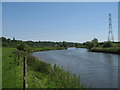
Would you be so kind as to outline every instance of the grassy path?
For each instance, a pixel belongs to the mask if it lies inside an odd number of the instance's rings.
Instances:
[[[2,53],[2,73],[3,71],[2,76],[2,83],[4,88],[18,88],[22,87],[21,83],[22,85],[22,73],[20,71],[21,66],[19,65],[18,67],[17,62],[17,58],[13,53],[13,51],[16,49],[14,48],[3,48]]]

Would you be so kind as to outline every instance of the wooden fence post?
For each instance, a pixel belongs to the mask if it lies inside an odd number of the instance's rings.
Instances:
[[[27,83],[26,78],[26,71],[27,59],[25,55],[24,59],[23,63],[24,61],[23,68],[23,90],[27,89],[26,88]]]
[[[20,62],[20,54],[18,50],[18,66]]]

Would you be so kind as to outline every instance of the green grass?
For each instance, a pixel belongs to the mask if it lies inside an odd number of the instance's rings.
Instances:
[[[12,53],[16,51],[16,49],[14,48],[5,48],[4,46],[2,53],[3,53],[2,58],[2,71],[3,69],[2,78],[3,76],[2,80],[3,88],[22,88],[23,86],[23,57],[26,56],[27,58],[27,66],[28,64],[27,71],[27,80],[28,88],[80,88],[80,90],[83,90],[83,87],[80,82],[80,78],[74,75],[72,75],[68,72],[65,71],[59,67],[55,65],[53,67],[49,64],[42,61],[37,58],[32,56],[29,54],[22,51],[19,51],[20,58],[18,60],[18,53]]]
[[[118,43],[113,43],[113,46],[116,47],[120,47],[120,43],[116,42]]]
[[[21,56],[25,56],[23,55],[27,56],[27,64],[31,69],[32,71],[40,82],[41,82],[41,85],[45,88],[83,88],[83,87],[80,82],[80,78],[75,76],[76,75],[71,75],[70,73],[65,71],[61,68],[55,65],[54,66],[53,68],[51,65],[47,63],[42,61],[35,57],[30,55],[31,54],[27,54],[23,52],[21,52]],[[34,85],[30,86],[31,87]]]
[[[18,63],[16,55],[12,52],[15,51],[15,48],[3,48],[2,51],[2,82],[3,88],[18,88],[22,87],[22,75],[21,70],[20,72],[21,66],[16,64]]]
[[[98,47],[94,47],[89,51],[98,52],[111,53],[116,54],[120,54],[120,47],[114,47],[106,48]]]
[[[32,48],[32,52],[42,51],[53,50],[59,50],[68,49],[64,47],[40,47],[38,48]]]

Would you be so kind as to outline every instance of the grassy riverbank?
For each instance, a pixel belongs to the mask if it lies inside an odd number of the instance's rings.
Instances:
[[[120,54],[120,47],[111,47],[107,48],[99,47],[94,47],[90,49],[90,51],[95,52],[102,52],[107,53]]]
[[[62,47],[40,47],[42,48],[38,47],[40,48],[32,48],[32,52],[44,51],[53,50],[63,50],[68,48]]]
[[[68,72],[65,71],[61,68],[57,66],[56,65],[52,66],[49,64],[40,60],[37,58],[29,54],[22,51],[16,51],[16,48],[6,48],[4,47],[2,51],[3,55],[2,56],[2,64],[3,62],[2,69],[3,71],[2,76],[3,76],[2,80],[3,88],[22,88],[23,86],[23,59],[25,55],[27,58],[27,80],[28,88],[81,88],[79,89],[83,90],[83,86],[81,85],[79,77],[75,76],[77,75],[72,75]]]

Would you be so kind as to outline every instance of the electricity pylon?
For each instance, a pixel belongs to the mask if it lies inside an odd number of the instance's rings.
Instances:
[[[108,37],[108,41],[114,42],[114,39],[112,29],[112,18],[110,13],[109,16],[109,28]]]

